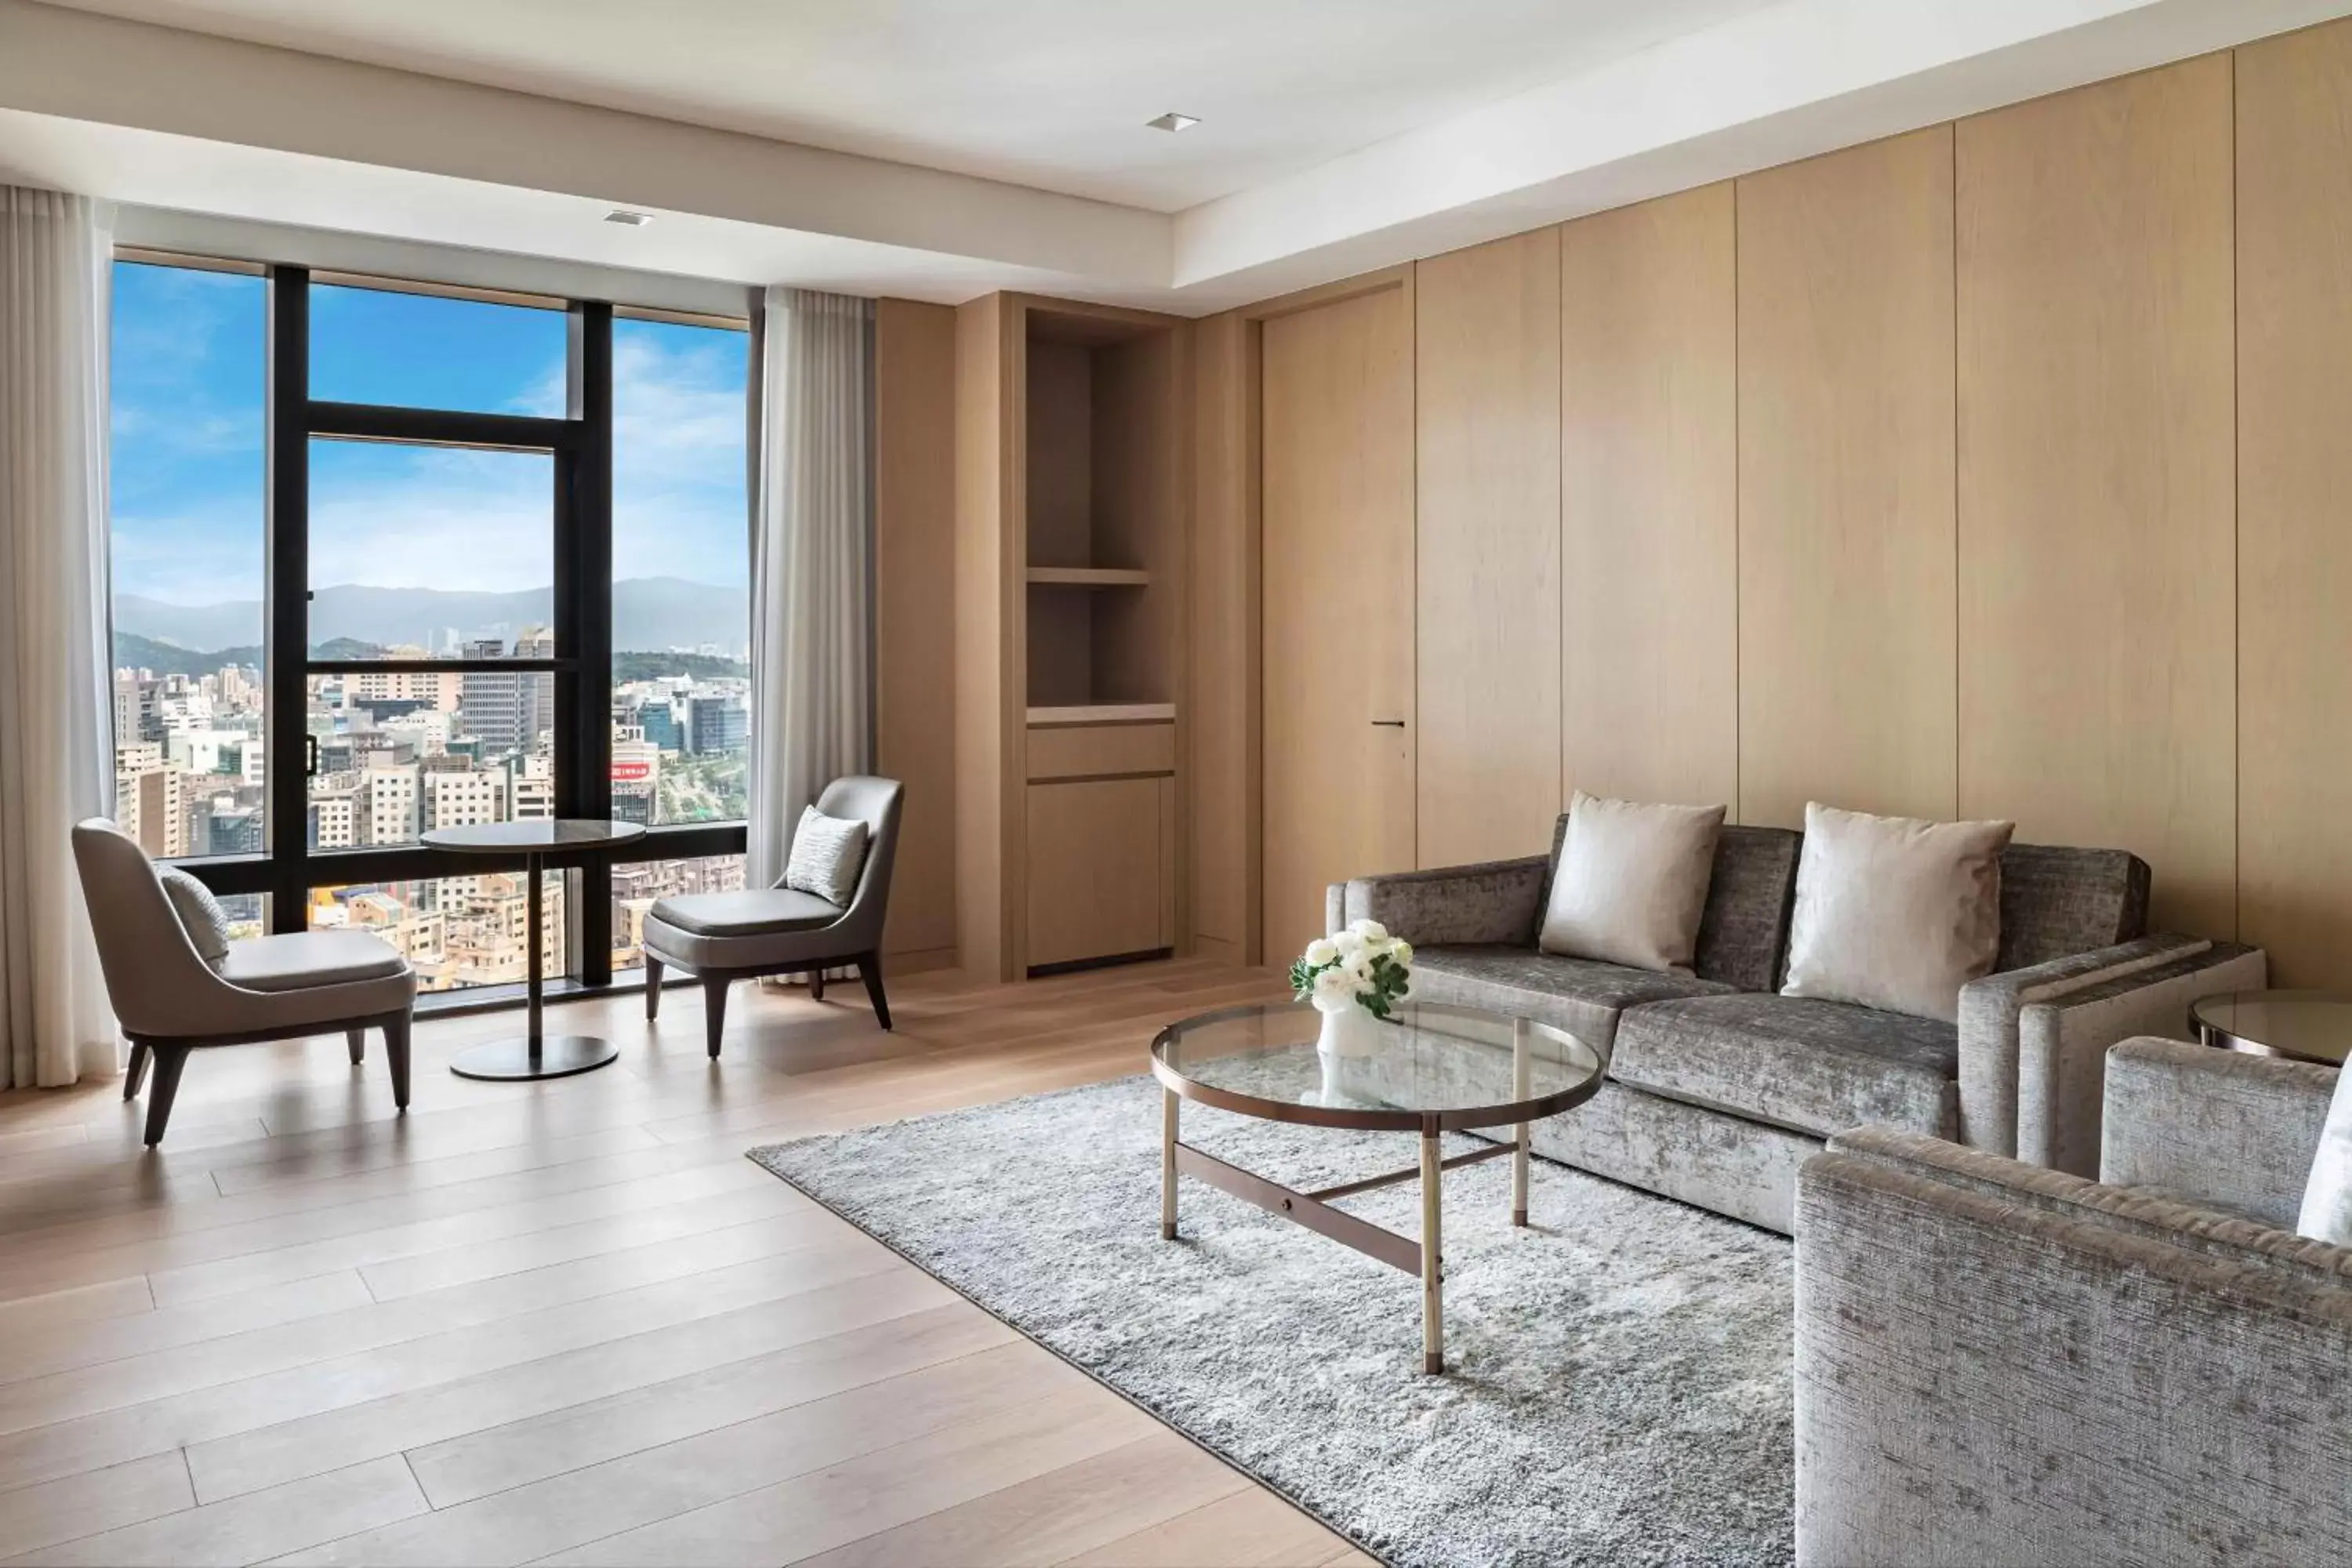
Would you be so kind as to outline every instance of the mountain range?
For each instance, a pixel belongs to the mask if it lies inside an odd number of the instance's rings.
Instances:
[[[551,587],[505,594],[344,584],[315,590],[310,605],[311,643],[347,640],[383,647],[417,645],[440,653],[451,630],[464,639],[494,636],[509,640],[526,626],[545,625],[551,617]],[[613,586],[614,647],[622,650],[656,651],[713,643],[738,652],[748,643],[748,591],[670,577],[618,580]],[[258,599],[186,606],[124,592],[114,596],[114,630],[129,637],[202,653],[257,647],[262,641],[265,608]]]

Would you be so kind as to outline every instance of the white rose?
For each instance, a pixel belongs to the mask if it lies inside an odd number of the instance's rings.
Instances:
[[[1369,920],[1360,920],[1352,923],[1350,931],[1368,945],[1385,943],[1390,940],[1390,934],[1385,927],[1379,922]]]
[[[1355,1004],[1358,992],[1356,979],[1343,967],[1336,967],[1318,973],[1313,983],[1311,1001],[1318,1009],[1327,1013],[1339,1011]]]
[[[1346,956],[1339,964],[1339,970],[1351,977],[1360,989],[1368,988],[1372,984],[1374,962],[1378,955],[1368,948]]]
[[[1391,943],[1388,954],[1393,963],[1402,968],[1410,966],[1413,956],[1413,951],[1410,943],[1399,939]]]
[[[1304,951],[1303,960],[1307,965],[1318,968],[1332,963],[1339,957],[1338,946],[1328,939],[1317,939],[1309,943]]]
[[[1342,959],[1363,951],[1366,945],[1360,934],[1352,928],[1334,934],[1329,940],[1336,957]]]

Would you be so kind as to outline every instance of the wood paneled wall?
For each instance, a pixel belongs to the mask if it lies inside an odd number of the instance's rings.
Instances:
[[[1716,185],[1599,215],[1561,227],[1561,512],[1562,801],[1578,789],[1597,795],[1691,803],[1733,802],[1738,795],[1737,419],[1734,201],[1730,186]],[[1548,834],[1529,840],[1534,850],[1549,847]]]
[[[1955,434],[1952,127],[1943,126],[1764,173],[1738,184],[1739,818],[1800,827],[1809,798],[1876,813],[1943,818],[1956,813]]]
[[[953,965],[956,962],[954,614],[956,314],[948,307],[887,299],[877,301],[875,326],[875,452],[876,766],[907,786],[884,952],[899,972]]]
[[[2224,54],[2090,87],[1959,122],[1956,142],[1959,430],[1959,810],[1967,816],[2015,817],[2021,837],[2045,842],[2123,844],[2156,867],[2155,919],[2196,933],[2234,931],[2233,406],[2231,58]]]
[[[1421,263],[1416,279],[1418,833],[1423,864],[1543,848],[1543,819],[1572,789],[1730,804],[1738,820],[1795,823],[1809,798],[1901,814],[2014,817],[2029,839],[2128,847],[2154,865],[2158,922],[2267,944],[2283,982],[2340,984],[2352,966],[2352,23],[2332,24]],[[1240,526],[1254,484],[1236,440],[1201,454],[1203,551],[1254,548]],[[1204,351],[1202,409],[1238,410],[1255,387],[1213,377]],[[1200,816],[1252,810],[1248,780],[1202,792]],[[1529,776],[1549,745],[1562,757],[1557,795],[1546,801]],[[1557,388],[1542,279],[1558,268]],[[1547,525],[1547,454],[1557,451],[1557,535]],[[1558,647],[1557,721],[1538,666]],[[1231,378],[1249,363],[1245,321],[1226,355]],[[1223,617],[1248,588],[1227,583],[1213,599]],[[1229,496],[1229,525],[1207,526],[1213,494]]]
[[[1558,808],[1560,765],[1560,271],[1558,231],[1543,230],[1423,263],[1416,272],[1417,625],[1419,860],[1433,867],[1509,856],[1548,835]]]

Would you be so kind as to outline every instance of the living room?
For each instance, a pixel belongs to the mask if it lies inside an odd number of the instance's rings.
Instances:
[[[0,1559],[36,1563],[2336,1563],[2352,1552],[2344,1391],[2352,1359],[2352,921],[2345,495],[2352,492],[2352,6],[2316,0],[1706,0],[1423,4],[566,5],[556,0],[0,0]]]

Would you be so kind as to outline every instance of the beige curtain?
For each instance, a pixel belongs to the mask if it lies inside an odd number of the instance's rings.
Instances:
[[[117,1037],[71,853],[68,831],[77,820],[112,810],[107,510],[107,379],[110,238],[91,200],[58,193],[0,186],[0,1087],[60,1086],[118,1068]]]
[[[834,777],[869,770],[871,751],[870,612],[871,301],[779,286],[766,289],[761,335],[758,461],[752,518],[752,727],[749,772],[748,886],[771,886],[782,881],[798,816]]]

